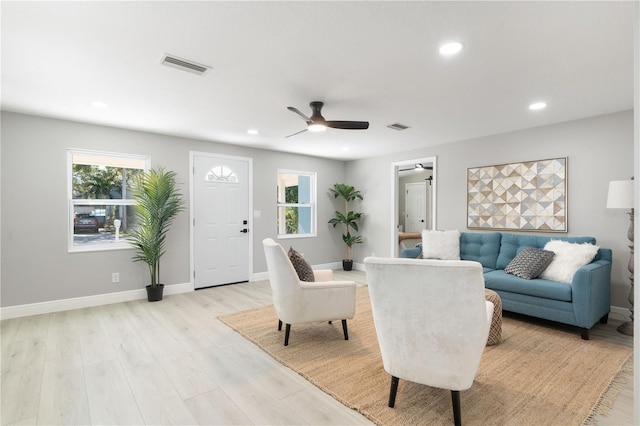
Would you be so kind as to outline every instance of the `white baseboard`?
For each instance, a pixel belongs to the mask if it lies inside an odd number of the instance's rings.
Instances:
[[[116,303],[147,298],[146,289],[134,290],[96,295],[51,301],[5,307],[0,309],[0,320],[8,319],[70,310]],[[194,291],[192,283],[181,283],[183,284],[166,285],[164,289],[164,295],[169,295],[189,292]]]
[[[611,306],[610,317],[619,320],[626,321],[630,321],[630,309],[617,306]]]

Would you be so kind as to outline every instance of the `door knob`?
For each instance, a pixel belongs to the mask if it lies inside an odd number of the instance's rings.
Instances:
[[[241,233],[248,233],[248,229],[245,228],[245,229],[240,230]]]

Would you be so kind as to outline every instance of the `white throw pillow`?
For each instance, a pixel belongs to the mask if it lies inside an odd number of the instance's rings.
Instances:
[[[593,244],[587,243],[572,243],[560,240],[551,240],[545,244],[544,250],[554,251],[555,255],[552,261],[547,267],[539,276],[541,278],[571,284],[574,275],[579,268],[590,263],[597,254],[599,247]]]
[[[423,230],[422,235],[422,257],[428,259],[455,260],[460,260],[460,234],[458,230],[442,231]]]

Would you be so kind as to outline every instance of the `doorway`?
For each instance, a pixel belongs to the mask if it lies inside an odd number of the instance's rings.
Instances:
[[[393,257],[399,257],[399,236],[408,232],[412,232],[413,228],[428,229],[436,229],[436,178],[437,174],[436,163],[436,157],[423,157],[391,163],[391,177],[392,181],[391,188],[392,223],[390,228],[392,248],[391,252]],[[416,194],[416,200],[407,202],[406,191],[411,185],[405,188],[405,183],[422,183],[415,186],[413,191],[422,191],[424,195],[424,204],[425,208],[424,219],[408,217],[413,215],[406,209],[415,207],[415,215],[419,215],[420,194]],[[412,222],[418,221],[418,225]]]
[[[250,202],[252,160],[248,158],[225,156],[206,153],[191,153],[191,179],[192,265],[194,289],[248,281],[252,262],[251,226],[249,213],[251,208]]]

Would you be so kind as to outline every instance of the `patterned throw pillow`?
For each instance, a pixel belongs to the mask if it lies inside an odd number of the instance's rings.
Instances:
[[[531,247],[528,247],[521,250],[508,264],[505,269],[505,273],[511,274],[527,280],[537,278],[553,260],[554,255],[553,251],[544,250]]]
[[[310,282],[314,282],[315,280],[313,271],[310,265],[303,257],[303,256],[291,247],[288,253],[288,256],[301,281]]]

